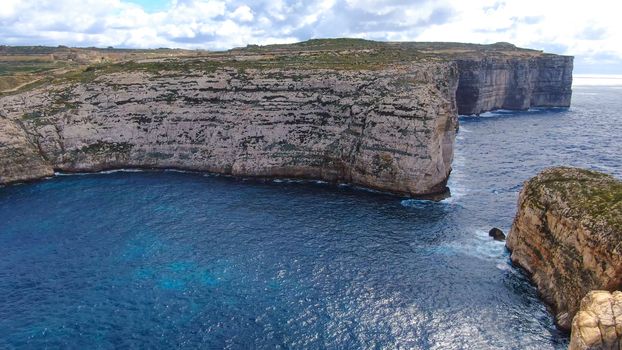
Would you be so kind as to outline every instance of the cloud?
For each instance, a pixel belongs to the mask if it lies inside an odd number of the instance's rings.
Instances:
[[[487,43],[506,41],[522,46],[551,50],[557,53],[578,55],[583,62],[595,64],[606,56],[608,65],[614,60],[622,61],[622,26],[618,19],[615,0],[591,0],[589,6],[582,2],[559,0],[261,0],[159,0],[156,6],[143,7],[144,0],[4,0],[0,10],[0,44],[40,44],[47,45],[135,47],[143,48],[168,47],[223,49],[250,44],[263,44],[291,42],[323,37],[356,37],[380,40],[413,41],[453,41]]]
[[[504,1],[486,0],[471,0],[461,2],[453,1],[454,9],[458,15],[454,16],[452,21],[439,25],[430,26],[416,38],[420,40],[441,41],[456,41],[486,43],[502,41],[511,42],[519,46],[541,49],[560,54],[575,55],[580,62],[591,62],[595,64],[602,59],[602,53],[606,52],[616,58],[619,67],[615,71],[622,71],[622,33],[622,24],[619,20],[618,3],[613,0],[591,0],[588,6],[585,2],[558,0],[508,0]]]
[[[577,37],[578,39],[589,40],[601,40],[607,37],[607,29],[594,24],[593,26],[586,27]]]
[[[124,47],[158,47],[165,46],[193,48],[221,49],[241,45],[303,40],[320,37],[353,36],[383,39],[412,37],[426,25],[439,24],[449,19],[452,14],[451,7],[445,1],[423,0],[299,0],[295,1],[277,0],[258,0],[253,2],[241,0],[170,0],[169,5],[160,11],[147,11],[135,3],[122,0],[4,0],[0,15],[0,40],[7,44],[49,44],[56,41],[60,44],[84,46],[98,45]]]
[[[237,19],[242,22],[251,22],[254,18],[254,16],[252,10],[246,5],[242,5],[237,8],[231,15],[232,18]]]

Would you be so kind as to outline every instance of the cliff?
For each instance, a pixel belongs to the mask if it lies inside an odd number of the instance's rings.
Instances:
[[[603,290],[612,291],[622,289],[622,202],[622,182],[608,175],[586,170],[561,167],[546,170],[527,182],[519,195],[518,210],[507,241],[507,247],[512,251],[510,260],[529,271],[543,299],[551,305],[556,315],[556,321],[561,328],[568,330],[584,296],[592,290]]]
[[[479,60],[457,60],[460,73],[460,82],[457,93],[457,106],[460,114],[476,114],[497,109],[524,110],[534,107],[570,107],[573,62],[573,58],[568,56],[545,55],[534,59],[510,59],[486,58]]]
[[[389,67],[373,71],[317,69],[246,69],[243,74],[239,70],[223,67],[207,71],[196,68],[151,72],[149,65],[118,72],[105,72],[89,82],[69,83],[4,98],[0,102],[0,107],[6,114],[4,122],[20,138],[4,135],[17,145],[2,150],[18,149],[24,152],[3,159],[2,181],[18,179],[14,174],[22,170],[25,176],[34,177],[28,168],[55,169],[63,171],[94,171],[119,167],[179,168],[245,176],[288,177],[343,181],[403,194],[423,194],[442,191],[450,169],[453,142],[457,124],[454,98],[456,69],[452,65],[432,63],[426,65]]]
[[[0,184],[21,181],[38,179],[44,177],[50,176],[54,174],[53,168],[50,163],[45,160],[41,152],[31,141],[20,124],[0,116]]]
[[[422,195],[443,192],[450,172],[458,111],[456,101],[463,94],[459,86],[466,73],[457,59],[477,61],[490,60],[512,72],[514,62],[536,62],[538,67],[545,67],[551,55],[504,45],[475,45],[444,43],[384,43],[346,39],[312,41],[289,45],[255,46],[218,53],[203,53],[195,57],[144,59],[97,65],[64,74],[34,87],[0,98],[0,153],[8,155],[0,161],[0,184],[48,176],[53,171],[95,171],[112,168],[176,168],[245,176],[306,178],[350,183],[405,195]],[[563,105],[555,98],[533,92],[521,108],[534,104]],[[570,91],[566,80],[552,79],[547,84]],[[545,74],[535,74],[530,67],[526,73],[545,79]]]
[[[572,332],[569,350],[618,350],[622,348],[622,292],[617,291],[612,293],[605,291],[592,291],[585,296],[580,305],[580,309],[574,318],[572,325]]]

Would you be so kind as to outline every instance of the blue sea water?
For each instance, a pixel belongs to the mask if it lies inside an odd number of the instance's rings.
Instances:
[[[575,87],[571,109],[487,113],[479,117],[461,117],[450,186],[453,196],[440,202],[405,199],[342,186],[282,181],[263,182],[179,172],[121,172],[57,177],[36,183],[0,188],[0,349],[45,348],[82,349],[135,348],[302,348],[515,349],[566,349],[568,338],[554,328],[553,319],[524,274],[510,263],[504,244],[490,239],[486,233],[493,225],[509,231],[522,182],[546,167],[561,164],[593,168],[622,177],[622,103],[620,87]]]

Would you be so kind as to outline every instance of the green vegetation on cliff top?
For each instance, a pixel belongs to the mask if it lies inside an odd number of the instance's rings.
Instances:
[[[219,52],[158,49],[154,50],[130,50],[86,48],[80,49],[61,47],[52,48],[35,46],[25,47],[0,46],[0,80],[4,80],[4,86],[0,86],[0,93],[13,93],[52,83],[75,82],[89,82],[101,75],[130,71],[142,71],[152,74],[168,74],[173,71],[177,74],[208,73],[225,67],[242,71],[250,69],[317,69],[372,70],[395,64],[426,61],[444,61],[462,58],[495,57],[509,58],[518,57],[533,57],[545,54],[540,51],[518,48],[508,43],[499,43],[487,45],[456,43],[408,42],[381,42],[358,39],[339,38],[335,39],[315,39],[298,43],[261,46],[255,45]],[[66,67],[66,69],[51,69],[55,67]]]
[[[138,60],[158,58],[184,57],[200,55],[202,51],[196,51],[165,49],[147,50],[121,49],[108,48],[104,49],[94,48],[70,48],[62,46],[56,47],[34,46],[6,46],[0,45],[0,95],[19,92],[57,81],[54,79],[71,72],[81,72],[89,65],[103,65],[132,60]]]
[[[333,39],[313,39],[297,43],[289,44],[278,44],[261,46],[257,45],[249,45],[243,48],[235,48],[228,52],[287,52],[298,51],[335,50],[358,50],[381,49],[426,52],[444,54],[452,52],[493,53],[507,53],[540,54],[541,51],[522,48],[519,48],[512,44],[502,42],[491,44],[478,44],[451,42],[388,42],[351,38],[337,38]]]
[[[612,176],[594,171],[567,167],[556,167],[544,171],[527,182],[525,188],[525,194],[530,203],[542,209],[548,208],[562,212],[564,216],[568,216],[581,220],[586,226],[605,230],[610,234],[616,234],[622,238],[622,182]]]
[[[141,60],[133,60],[109,64],[92,65],[86,71],[74,74],[69,78],[81,81],[88,81],[96,75],[126,71],[142,71],[154,74],[165,72],[212,72],[218,69],[230,68],[242,71],[249,69],[320,69],[365,70],[379,69],[388,65],[427,61],[441,61],[452,60],[458,57],[465,58],[498,56],[503,57],[529,57],[543,55],[541,51],[523,49],[507,43],[500,43],[488,45],[453,43],[381,42],[358,39],[316,39],[298,43],[261,46],[253,45],[222,52],[206,52],[194,57]]]

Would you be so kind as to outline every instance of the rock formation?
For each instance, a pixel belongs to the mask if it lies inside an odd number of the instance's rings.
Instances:
[[[419,43],[382,43],[359,40],[312,40],[297,44],[246,48],[194,57],[142,60],[92,66],[83,71],[69,73],[40,88],[0,98],[0,154],[7,156],[0,160],[0,184],[48,176],[53,171],[95,171],[112,168],[176,168],[245,176],[306,178],[350,183],[405,195],[422,195],[443,192],[450,172],[457,121],[456,95],[462,101],[459,85],[471,87],[482,82],[460,83],[467,72],[459,70],[458,58],[475,62],[491,60],[511,74],[526,85],[517,85],[510,79],[495,96],[519,96],[511,89],[528,90],[519,108],[535,105],[567,105],[570,97],[570,81],[558,73],[572,68],[572,58],[564,58],[553,65],[551,58],[556,56],[510,46]],[[498,107],[484,94],[478,94],[476,109]],[[546,96],[538,92],[546,83],[560,91]],[[501,85],[492,84],[481,89],[501,89]],[[495,70],[483,75],[490,77],[499,73]]]
[[[622,283],[622,182],[608,175],[592,171],[573,168],[560,167],[546,170],[527,182],[519,195],[518,210],[506,244],[512,252],[510,260],[526,269],[531,275],[543,299],[551,305],[556,315],[556,321],[561,328],[568,330],[584,296],[592,290],[621,290]]]
[[[490,230],[489,231],[489,236],[498,241],[505,241],[506,237],[506,236],[502,230],[498,228],[494,227]]]
[[[28,167],[66,171],[95,171],[109,168],[132,167],[189,169],[245,176],[291,177],[343,181],[404,194],[422,194],[443,191],[450,169],[454,137],[457,125],[454,97],[456,71],[452,65],[431,63],[416,67],[390,67],[377,71],[249,69],[242,74],[237,70],[224,68],[208,72],[198,70],[158,72],[128,71],[103,75],[89,83],[65,84],[1,99],[0,106],[9,115],[4,121],[18,138],[7,135],[27,157],[27,162],[18,154],[3,161],[3,178],[16,179],[20,168],[28,178],[34,177]],[[12,159],[16,165],[5,164]]]
[[[18,181],[32,180],[53,175],[53,167],[43,158],[42,153],[30,139],[19,123],[0,116],[0,184]]]
[[[569,350],[618,350],[622,349],[622,292],[618,291],[611,293],[607,291],[592,291],[581,301],[580,308],[578,312],[573,319],[571,339]]]
[[[491,58],[464,60],[457,60],[460,73],[460,82],[457,94],[457,105],[460,114],[477,114],[496,109],[522,110],[532,107],[570,107],[571,97],[572,71],[573,66],[572,57],[552,55],[546,55],[536,59],[505,59]]]

